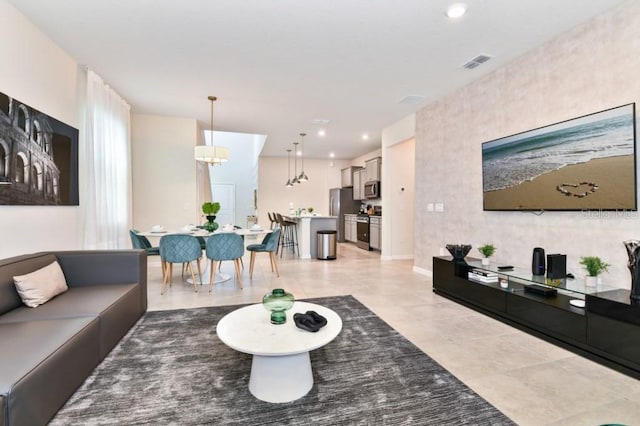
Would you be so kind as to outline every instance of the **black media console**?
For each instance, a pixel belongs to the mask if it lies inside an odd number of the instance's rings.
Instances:
[[[631,304],[628,290],[602,287],[586,287],[581,279],[570,280],[566,279],[546,280],[544,276],[533,276],[531,272],[517,269],[500,270],[495,266],[484,266],[479,260],[468,258],[463,261],[455,261],[450,257],[433,257],[433,288],[434,292],[569,350],[636,378],[640,378],[640,305]],[[501,282],[481,282],[468,276],[471,269],[490,276],[497,276]],[[571,304],[570,300],[585,300],[584,309]],[[542,294],[540,287],[555,290]]]

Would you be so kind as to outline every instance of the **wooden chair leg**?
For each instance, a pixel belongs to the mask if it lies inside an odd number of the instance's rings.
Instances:
[[[168,266],[164,261],[162,266],[163,270],[163,278],[161,290],[161,295],[163,295],[166,287],[167,282],[169,275],[168,271],[165,270],[166,267],[168,270]]]
[[[203,280],[201,268],[200,261],[200,257],[197,261],[198,276],[199,278],[200,285],[203,285]],[[194,279],[194,286],[196,286],[196,283]],[[196,292],[198,291],[196,288]]]
[[[256,253],[255,251],[251,251],[250,262],[250,279],[252,279],[254,267],[255,261],[255,257]]]
[[[216,261],[212,259],[211,262],[210,267],[209,292],[212,292],[215,275],[216,263]]]
[[[236,277],[239,284],[240,289],[242,289],[243,288],[241,275],[239,258],[235,259],[234,258],[234,262],[236,273]]]
[[[195,276],[193,266],[191,262],[189,262],[188,265],[188,269],[191,274],[193,285],[196,293],[198,292],[198,288],[197,283],[195,279]]]
[[[172,287],[173,268],[173,263],[168,263],[169,277],[169,286]]]
[[[272,268],[275,268],[275,270],[277,277],[279,277],[279,273],[277,263],[277,258],[274,253],[275,252],[269,252],[270,257],[272,262]]]

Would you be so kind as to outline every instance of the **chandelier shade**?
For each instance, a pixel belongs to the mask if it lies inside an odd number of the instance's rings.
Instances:
[[[218,99],[214,96],[209,96],[208,98],[211,102],[211,125],[210,129],[211,133],[211,145],[199,145],[194,147],[194,156],[195,160],[212,164],[222,164],[228,161],[229,157],[229,149],[225,147],[215,146],[213,140],[213,103]]]
[[[194,158],[199,161],[215,164],[221,164],[227,162],[229,157],[229,149],[225,147],[205,145],[199,145],[195,147],[194,154]]]

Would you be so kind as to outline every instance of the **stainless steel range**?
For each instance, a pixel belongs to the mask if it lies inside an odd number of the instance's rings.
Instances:
[[[370,250],[370,222],[369,215],[365,214],[359,214],[356,219],[357,225],[357,245],[358,247],[366,250]]]

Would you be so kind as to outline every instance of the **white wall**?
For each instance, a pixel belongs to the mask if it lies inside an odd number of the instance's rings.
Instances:
[[[490,140],[628,103],[640,101],[640,7],[640,2],[627,2],[620,7],[572,30],[523,56],[486,77],[420,110],[416,118],[416,209],[425,212],[427,203],[442,202],[445,207],[444,213],[424,213],[416,217],[416,236],[415,267],[430,271],[433,256],[447,243],[471,243],[474,247],[471,254],[478,258],[477,246],[489,241],[498,246],[494,261],[530,268],[532,248],[540,246],[550,253],[566,253],[568,257],[568,270],[578,276],[585,274],[578,264],[580,256],[597,255],[613,265],[604,277],[605,284],[629,289],[630,279],[623,240],[640,237],[640,217],[635,213],[624,216],[585,215],[579,212],[546,212],[540,216],[518,212],[486,212],[482,210],[481,143]]]
[[[145,230],[156,224],[173,229],[178,229],[187,224],[196,224],[202,222],[200,210],[197,199],[196,172],[196,163],[193,156],[195,146],[199,138],[199,129],[195,119],[191,119],[148,115],[134,114],[131,121],[133,198],[133,228]]]
[[[336,161],[313,159],[305,159],[305,172],[309,178],[308,181],[290,188],[285,187],[287,179],[287,157],[260,157],[259,162],[258,195],[258,222],[264,226],[269,226],[267,212],[278,212],[282,214],[288,213],[290,205],[296,208],[304,208],[313,207],[316,213],[327,215],[329,210],[329,188],[340,187],[340,163]],[[293,176],[293,159],[291,165],[291,176]]]
[[[408,259],[413,258],[414,248],[415,194],[415,114],[411,114],[382,130],[382,204],[383,208],[382,223],[382,258],[386,260],[395,259]]]
[[[3,59],[0,69],[0,91],[25,103],[65,123],[77,128],[79,124],[78,92],[77,88],[79,71],[76,61],[56,45],[11,5],[4,0],[0,0],[0,55]],[[77,222],[79,208],[72,206],[0,206],[0,233],[3,241],[0,245],[0,258],[50,249],[74,249],[79,247]],[[82,134],[79,147],[82,149]]]

